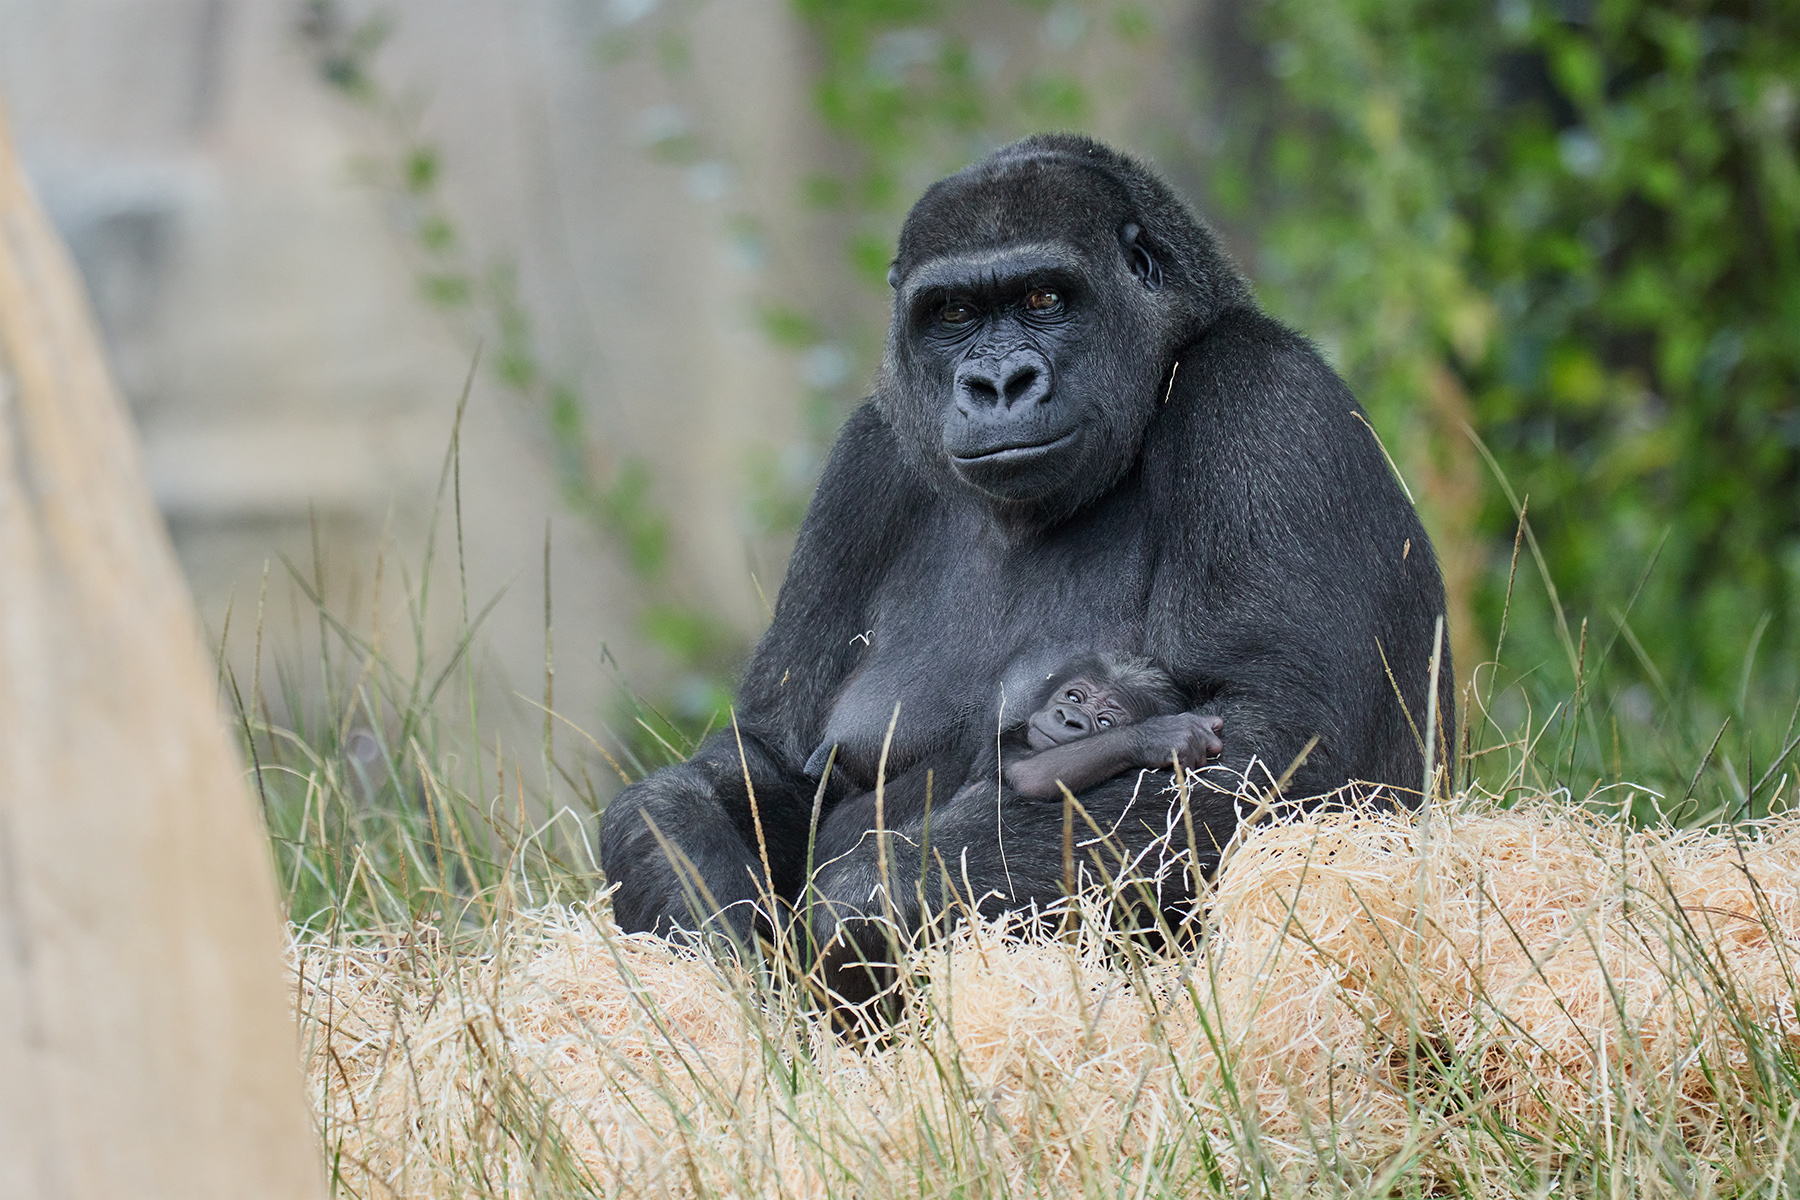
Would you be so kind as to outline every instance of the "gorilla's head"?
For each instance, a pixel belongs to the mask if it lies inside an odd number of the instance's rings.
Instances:
[[[972,489],[1003,515],[1042,522],[1062,519],[1109,490],[1132,465],[1167,385],[1174,359],[1225,307],[1248,302],[1248,289],[1203,224],[1155,177],[1130,159],[1083,137],[1042,134],[1013,144],[930,188],[909,213],[890,275],[896,303],[876,402],[917,466],[945,486]]]

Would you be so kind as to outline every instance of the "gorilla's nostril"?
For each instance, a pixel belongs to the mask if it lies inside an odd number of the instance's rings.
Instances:
[[[974,403],[985,406],[992,406],[998,403],[1000,394],[998,389],[990,379],[976,374],[964,375],[961,382],[964,395]]]
[[[1013,373],[1007,380],[1005,386],[1005,404],[1011,407],[1023,401],[1034,401],[1040,398],[1042,389],[1038,387],[1040,372],[1034,367],[1026,367]]]

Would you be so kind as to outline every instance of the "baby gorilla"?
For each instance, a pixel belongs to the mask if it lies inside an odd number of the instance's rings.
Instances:
[[[1001,750],[1005,782],[1021,796],[1045,798],[1060,796],[1059,783],[1075,793],[1131,770],[1168,767],[1178,758],[1182,766],[1201,766],[1221,751],[1222,718],[1185,712],[1184,698],[1168,673],[1145,657],[1092,653],[1080,655],[1051,676],[1045,702],[1013,734],[1013,752],[1009,755],[1004,734]]]

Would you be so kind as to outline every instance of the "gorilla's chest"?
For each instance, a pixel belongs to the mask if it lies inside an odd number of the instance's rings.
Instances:
[[[941,528],[927,530],[897,557],[871,601],[867,626],[857,641],[863,657],[835,696],[823,740],[840,744],[839,761],[853,779],[871,783],[890,721],[895,725],[887,770],[893,775],[926,755],[1024,718],[1051,669],[1081,650],[1141,650],[1153,559],[1143,522],[1126,517],[1087,525],[1027,543],[1008,543],[982,529],[946,519]]]

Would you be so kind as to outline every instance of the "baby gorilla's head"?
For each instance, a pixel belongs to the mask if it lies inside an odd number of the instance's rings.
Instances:
[[[1076,657],[1049,678],[1040,707],[1027,718],[1026,741],[1035,752],[1111,729],[1183,710],[1186,701],[1167,672],[1144,656],[1088,653]]]

